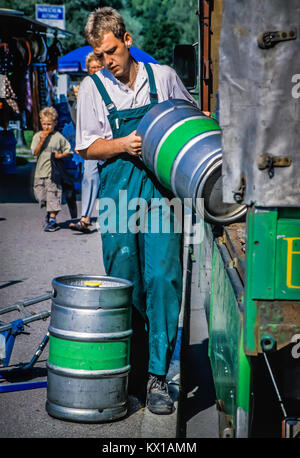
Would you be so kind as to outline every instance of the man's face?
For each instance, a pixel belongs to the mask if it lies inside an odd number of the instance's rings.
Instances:
[[[100,40],[99,45],[94,47],[93,50],[99,59],[101,64],[110,72],[117,78],[121,78],[127,74],[129,70],[130,62],[130,55],[129,48],[132,44],[132,40],[130,34],[126,32],[124,36],[124,41],[122,41],[116,37],[111,31],[104,33],[101,42]]]

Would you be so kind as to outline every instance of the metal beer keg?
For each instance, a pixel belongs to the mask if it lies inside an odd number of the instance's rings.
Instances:
[[[124,416],[127,412],[127,394],[130,350],[131,324],[131,305],[132,283],[126,280],[113,277],[102,276],[96,277],[79,275],[58,277],[52,281],[53,294],[49,335],[48,381],[46,409],[49,414],[60,419],[83,422],[93,422],[110,421]]]
[[[242,218],[246,212],[246,206],[235,204],[225,204],[222,199],[222,156],[221,129],[216,121],[206,116],[196,107],[185,100],[171,99],[156,105],[143,117],[137,129],[137,135],[142,136],[142,159],[145,164],[156,176],[162,185],[173,191],[174,195],[183,200],[187,198],[192,199],[193,210],[201,214],[203,210],[198,204],[197,198],[204,199],[204,218],[210,222],[225,224],[234,222]]]

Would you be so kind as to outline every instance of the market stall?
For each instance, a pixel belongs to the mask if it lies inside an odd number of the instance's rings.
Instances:
[[[13,139],[13,132],[10,128],[12,122],[17,121],[21,131],[28,130],[35,131],[39,130],[39,110],[54,103],[56,79],[55,73],[58,63],[58,58],[63,51],[59,39],[73,34],[55,27],[53,27],[25,16],[23,12],[6,9],[0,9],[0,135],[0,172],[5,173],[15,173],[15,151],[16,143]]]

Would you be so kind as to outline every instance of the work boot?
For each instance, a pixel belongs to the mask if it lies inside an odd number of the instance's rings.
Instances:
[[[149,377],[147,387],[147,395],[146,404],[148,408],[152,413],[157,414],[164,415],[172,413],[174,404],[168,393],[168,387],[164,376],[158,376],[150,374],[149,373]]]

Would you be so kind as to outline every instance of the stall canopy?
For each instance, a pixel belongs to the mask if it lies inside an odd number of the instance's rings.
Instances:
[[[24,37],[33,33],[38,33],[43,35],[52,36],[54,35],[58,38],[64,38],[68,36],[72,36],[73,33],[61,29],[57,27],[51,26],[39,21],[33,19],[24,15],[23,11],[19,11],[10,9],[0,8],[0,38],[6,38],[11,36]]]
[[[86,71],[85,61],[87,56],[93,49],[89,46],[84,46],[73,51],[72,51],[58,59],[58,72],[77,72]],[[152,56],[145,52],[131,45],[130,49],[131,55],[138,61],[153,63],[158,63]]]

